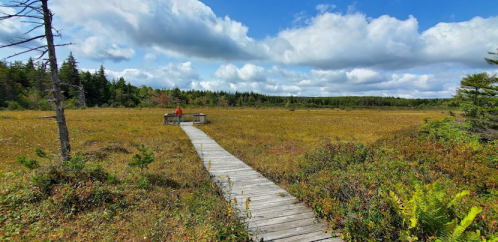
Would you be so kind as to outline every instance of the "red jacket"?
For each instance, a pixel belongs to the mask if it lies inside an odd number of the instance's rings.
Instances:
[[[176,115],[181,117],[183,114],[183,112],[181,108],[177,108],[175,111],[175,113]]]

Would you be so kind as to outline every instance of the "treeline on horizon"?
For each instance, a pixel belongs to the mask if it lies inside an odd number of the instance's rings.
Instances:
[[[177,105],[206,106],[268,107],[309,108],[332,107],[343,108],[396,107],[408,107],[415,108],[447,106],[458,106],[457,102],[452,99],[431,98],[419,99],[410,99],[395,97],[356,96],[332,97],[318,97],[276,96],[266,95],[250,92],[239,92],[231,93],[222,91],[182,90],[176,87],[172,89],[154,89],[144,85],[137,87],[128,82],[122,77],[118,79],[108,80],[105,75],[105,70],[102,65],[99,70],[92,73],[88,71],[79,71],[74,57],[70,54],[60,67],[59,74],[61,85],[63,92],[65,108],[75,109],[89,107],[173,107]],[[34,61],[30,58],[26,63],[19,61],[12,62],[0,61],[0,109],[17,110],[29,109],[36,110],[53,110],[52,95],[52,82],[49,67],[42,63]]]

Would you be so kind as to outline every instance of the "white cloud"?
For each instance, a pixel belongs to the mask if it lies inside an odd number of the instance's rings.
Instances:
[[[112,44],[107,41],[103,38],[94,36],[86,39],[78,45],[71,46],[71,49],[77,53],[79,53],[91,59],[109,59],[117,62],[133,58],[135,54],[135,50],[130,48],[123,48],[114,43]]]
[[[411,57],[416,53],[415,48],[420,45],[417,41],[417,31],[418,25],[416,19],[412,17],[404,21],[386,16],[382,16],[369,22],[364,15],[358,13],[349,15],[343,15],[335,13],[325,13],[311,19],[311,23],[306,27],[281,31],[275,38],[281,40],[275,44],[284,43],[290,47],[284,48],[270,44],[272,50],[281,50],[272,52],[272,60],[294,65],[310,65],[328,69],[335,68],[390,65],[398,65],[398,61]]]
[[[265,68],[251,64],[245,64],[242,68],[238,68],[232,64],[227,65],[223,65],[218,68],[214,73],[214,77],[220,78],[225,80],[231,83],[243,82],[247,81],[252,82],[265,82],[268,80],[263,72]]]
[[[440,23],[424,32],[421,37],[425,44],[425,47],[422,53],[431,62],[445,62],[468,63],[477,65],[484,64],[483,59],[488,51],[494,50],[497,45],[496,41],[498,38],[498,17],[484,19],[480,17],[475,17],[469,21],[453,23]]]
[[[182,89],[186,89],[191,88],[192,82],[199,80],[199,75],[197,71],[190,62],[176,64],[170,63],[168,65],[153,69],[126,69],[119,71],[105,70],[106,74],[111,78],[117,79],[123,77],[128,82],[136,86],[146,85],[155,88],[172,88],[176,86]]]
[[[336,8],[336,5],[332,4],[320,4],[316,6],[316,10],[317,10],[319,14],[323,14],[323,13],[327,12]]]
[[[375,71],[368,69],[354,69],[354,70],[347,72],[346,73],[347,78],[352,82],[356,84],[360,84],[373,83],[383,80],[383,76],[379,73]]]
[[[202,88],[209,87],[231,92],[240,91],[238,92],[251,91],[261,93],[279,95],[316,96],[328,96],[351,95],[363,96],[368,95],[382,96],[419,97],[449,97],[454,94],[455,88],[463,75],[461,72],[435,72],[435,74],[423,74],[400,71],[389,73],[382,72],[371,69],[360,68],[336,70],[322,70],[312,69],[306,72],[288,70],[277,66],[267,69],[257,66],[247,64],[240,68],[232,64],[220,66],[213,75],[219,80],[203,81]],[[246,70],[250,70],[251,75],[246,75],[251,78],[242,78],[240,73]],[[259,78],[253,78],[255,72]]]
[[[322,70],[312,69],[308,71],[300,71],[290,70],[277,66],[269,68],[246,64],[239,68],[233,64],[223,65],[213,73],[213,78],[204,79],[200,77],[197,71],[190,61],[176,64],[171,63],[155,69],[125,69],[121,71],[106,70],[106,74],[110,79],[123,77],[128,82],[136,86],[146,85],[155,88],[172,88],[177,86],[183,89],[190,89],[235,92],[253,92],[272,95],[290,96],[288,95],[313,97],[320,96],[391,96],[411,98],[417,98],[452,97],[462,77],[467,75],[460,71],[448,71],[440,72],[436,71],[432,74],[424,74],[399,71],[389,73],[381,72],[370,69],[357,68],[348,70]],[[254,73],[258,73],[259,77],[254,78]],[[246,72],[247,76],[243,77],[242,72]]]
[[[154,61],[158,58],[157,57],[155,54],[151,53],[146,53],[143,58],[145,61]]]
[[[318,14],[310,19],[304,11],[296,15],[294,20],[302,24],[281,31],[263,39],[257,40],[248,36],[249,27],[227,16],[216,16],[210,7],[197,0],[92,0],[80,1],[54,0],[53,9],[64,23],[72,30],[75,37],[81,35],[87,40],[98,36],[107,42],[103,46],[117,45],[121,47],[107,54],[94,56],[100,59],[119,57],[125,60],[131,52],[122,53],[122,47],[151,49],[174,58],[196,58],[221,61],[261,61],[292,66],[309,66],[319,69],[370,68],[388,70],[397,70],[445,62],[474,67],[486,65],[482,60],[486,53],[495,49],[498,32],[498,17],[485,18],[477,17],[468,21],[451,23],[441,23],[420,33],[417,19],[412,15],[403,20],[385,15],[373,19],[353,10],[345,14],[329,12],[336,7],[330,4],[316,5]]]
[[[8,18],[0,21],[0,45],[10,44],[16,42],[31,38],[37,36],[42,35],[44,30],[42,27],[36,29],[29,33],[26,33],[37,25],[36,24],[28,23],[27,19],[13,18]],[[16,9],[8,7],[4,7],[0,6],[0,11],[1,15],[13,15],[17,13],[20,9]],[[23,44],[23,46],[28,47],[36,47],[47,44],[39,39]],[[20,49],[24,52],[26,49],[19,47],[9,47],[11,48]]]
[[[498,16],[485,19],[477,17],[465,22],[449,23],[441,23],[421,33],[418,32],[418,20],[411,15],[405,20],[401,20],[385,15],[375,18],[371,18],[359,13],[344,14],[324,12],[310,19],[308,25],[302,27],[289,29],[279,32],[277,36],[265,40],[271,57],[272,61],[289,65],[312,66],[324,69],[337,69],[357,67],[363,67],[393,70],[444,62],[450,62],[470,66],[486,66],[482,60],[488,51],[492,51],[497,44],[494,40],[498,39]]]
[[[222,18],[215,15],[209,7],[196,0],[109,0],[105,1],[95,0],[78,1],[56,0],[53,8],[60,16],[63,22],[78,29],[83,28],[90,35],[106,36],[108,40],[121,44],[132,45],[139,48],[157,48],[166,53],[171,53],[175,56],[180,55],[188,57],[198,57],[208,59],[233,60],[244,59],[255,59],[260,58],[263,52],[259,51],[255,41],[247,36],[248,28],[239,22],[231,20],[228,16]]]
[[[416,16],[408,16],[404,20],[385,15],[373,18],[357,12],[352,8],[346,13],[334,13],[336,6],[329,4],[316,5],[317,14],[311,17],[305,12],[298,13],[288,24],[292,27],[270,34],[264,39],[254,39],[249,36],[249,28],[231,16],[217,16],[208,6],[197,0],[84,0],[52,0],[51,5],[56,17],[57,28],[63,29],[64,37],[78,44],[69,47],[75,54],[95,60],[127,61],[141,58],[143,66],[162,61],[161,55],[178,59],[179,64],[168,64],[158,68],[107,70],[108,75],[117,78],[123,76],[134,85],[146,85],[157,88],[178,86],[183,89],[191,88],[208,90],[249,91],[280,95],[324,96],[349,95],[383,95],[407,97],[450,97],[463,75],[489,68],[483,60],[488,51],[496,50],[498,35],[498,17],[483,18],[477,17],[462,22],[440,23],[428,29],[420,29]],[[5,43],[5,36],[15,36],[27,30],[25,25],[17,21],[0,21],[0,42]],[[222,64],[208,77],[202,78],[189,60],[199,63]],[[242,65],[229,63],[247,63]]]

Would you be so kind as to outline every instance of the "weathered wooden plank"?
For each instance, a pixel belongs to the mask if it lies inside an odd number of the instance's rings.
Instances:
[[[285,230],[280,230],[275,232],[271,232],[263,234],[262,235],[264,239],[265,240],[269,240],[273,241],[273,240],[285,238],[307,234],[311,232],[313,232],[320,231],[319,227],[312,224],[313,225],[309,225],[300,227],[295,227]]]
[[[305,213],[310,211],[309,209],[305,208],[300,208],[296,209],[289,209],[283,210],[269,211],[261,212],[263,211],[250,210],[252,214],[251,222],[252,221],[256,221],[264,219],[274,218],[287,216]]]
[[[329,241],[334,241],[338,242],[343,240],[341,240],[337,238],[331,238],[331,234],[327,232],[328,233],[324,233],[323,231],[314,231],[316,232],[312,232],[294,236],[286,237],[288,238],[276,239],[272,241],[279,242],[291,242],[312,241],[322,241],[325,239],[332,239]]]
[[[310,209],[310,212],[306,213],[299,214],[280,217],[274,218],[264,219],[253,221],[249,219],[248,221],[249,223],[249,228],[254,228],[263,226],[267,225],[283,223],[288,223],[293,221],[302,220],[308,220],[309,218],[310,224],[313,224],[314,219],[314,215],[312,211]]]
[[[333,237],[335,238],[330,238],[315,240],[312,242],[342,242],[343,240],[338,237]]]
[[[187,134],[206,167],[212,176],[215,183],[224,193],[224,197],[231,200],[236,211],[241,211],[238,216],[247,222],[249,231],[253,233],[253,240],[258,241],[261,237],[268,241],[310,241],[328,239],[335,241],[329,234],[321,232],[328,229],[324,224],[316,222],[312,210],[303,205],[295,202],[295,198],[237,158],[232,155],[201,131],[187,123],[181,123],[181,127]],[[249,197],[249,211],[245,211],[245,201]],[[233,204],[233,198],[237,199],[237,205]]]
[[[312,225],[316,225],[311,221],[311,224],[309,219],[300,219],[302,220],[297,220],[286,223],[272,224],[267,225],[263,226],[259,226],[251,229],[256,230],[260,232],[260,234],[266,234],[271,233],[288,230],[291,229],[300,228]]]
[[[251,201],[249,207],[252,211],[253,208],[254,210],[261,209],[270,209],[275,207],[286,206],[292,205],[292,202],[295,200],[291,199],[288,198],[286,199],[267,201],[263,203],[257,203],[257,201]]]

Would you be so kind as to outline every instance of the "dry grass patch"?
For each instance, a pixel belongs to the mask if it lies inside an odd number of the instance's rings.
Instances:
[[[59,146],[55,119],[40,119],[38,117],[52,115],[52,112],[29,111],[15,112],[0,112],[0,126],[0,158],[1,162],[0,179],[0,240],[51,240],[94,241],[102,240],[125,241],[150,240],[182,241],[187,238],[198,241],[225,240],[244,240],[248,237],[242,224],[229,214],[228,205],[213,187],[210,177],[185,133],[177,126],[164,126],[163,114],[171,110],[159,109],[88,109],[66,111],[66,115],[73,156],[83,155],[83,172],[69,171],[60,165]],[[140,169],[128,166],[134,154],[138,153],[137,147],[143,144],[153,152],[154,160],[141,176]],[[29,159],[37,159],[43,167],[31,172],[18,163],[16,157],[24,154]],[[37,158],[32,151],[38,147],[50,154],[48,158]],[[141,188],[143,179],[146,179],[146,189]],[[48,189],[43,190],[39,187],[46,185]]]
[[[296,170],[297,162],[304,152],[313,150],[321,146],[326,138],[333,140],[348,141],[360,141],[366,144],[370,144],[382,137],[395,131],[402,130],[423,123],[423,118],[439,119],[448,115],[440,111],[394,110],[356,110],[322,109],[310,110],[300,109],[292,112],[286,109],[213,109],[203,110],[211,124],[199,127],[231,153],[274,181],[279,182],[283,171],[292,172]]]

